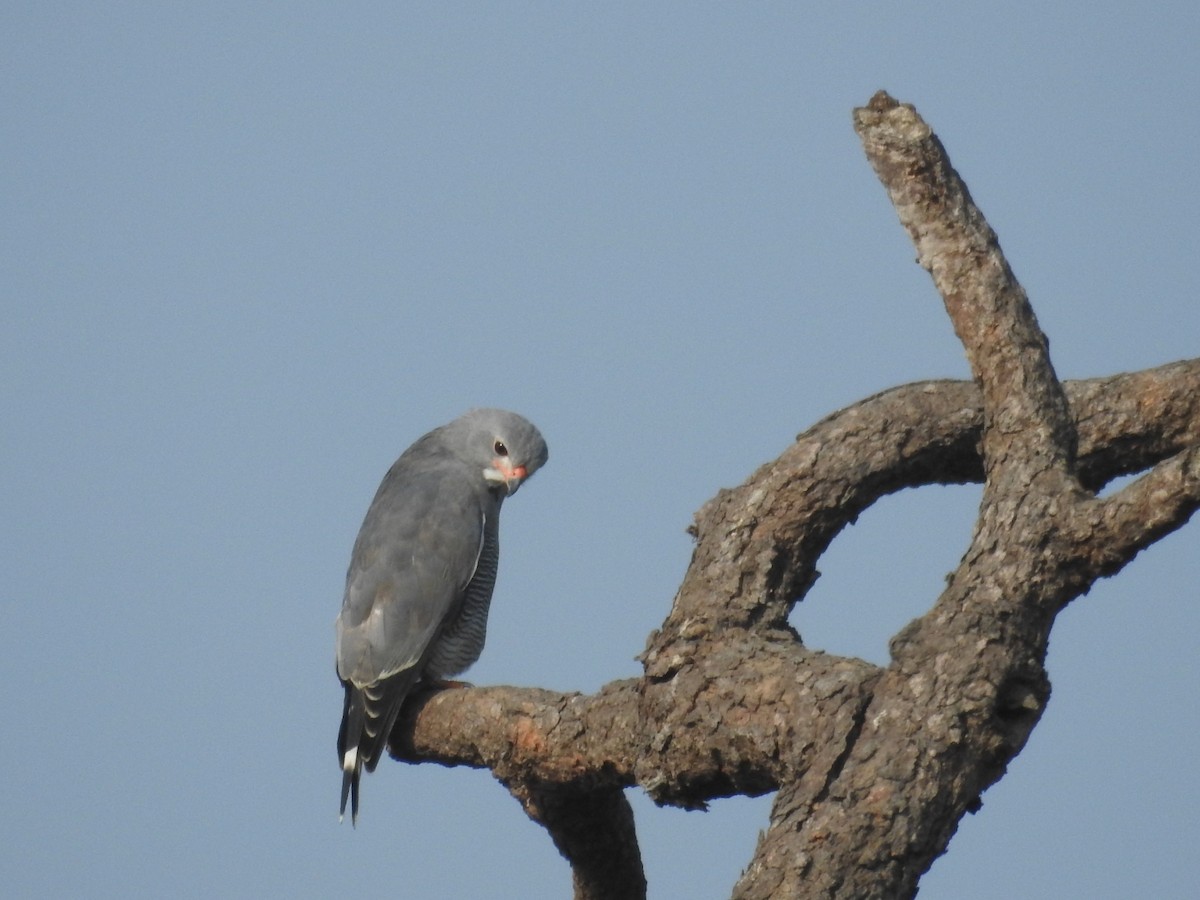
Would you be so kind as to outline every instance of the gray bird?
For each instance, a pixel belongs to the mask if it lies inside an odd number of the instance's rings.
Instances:
[[[342,608],[336,623],[336,670],[346,692],[337,748],[343,775],[340,810],[343,817],[350,796],[353,823],[357,819],[361,771],[374,771],[405,698],[420,679],[436,682],[461,673],[477,660],[482,650],[499,557],[498,518],[502,502],[548,460],[548,449],[539,431],[520,415],[499,409],[475,409],[419,438],[390,468],[369,508],[353,548]]]

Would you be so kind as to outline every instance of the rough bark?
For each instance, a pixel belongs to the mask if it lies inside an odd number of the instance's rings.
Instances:
[[[1049,360],[1048,343],[993,234],[933,133],[913,109],[879,93],[854,118],[864,149],[944,302],[971,365],[974,382],[939,381],[907,385],[870,397],[819,422],[736,489],[721,491],[696,514],[693,558],[665,622],[647,640],[642,678],[614,682],[592,696],[511,687],[429,693],[410,705],[390,738],[397,758],[489,768],[548,832],[573,869],[576,898],[644,898],[646,886],[624,788],[638,786],[659,802],[697,809],[719,796],[776,792],[769,826],[734,891],[735,897],[907,898],[984,789],[1001,777],[1042,714],[1050,689],[1044,666],[1048,636],[1058,612],[1100,578],[1114,574],[1149,544],[1185,523],[1200,503],[1200,359],[1089,381],[1060,383]],[[880,497],[903,488],[980,481],[985,486],[971,545],[928,612],[893,636],[885,668],[809,650],[786,622],[813,582],[819,557],[838,532]],[[1106,498],[1095,493],[1115,477],[1145,471],[1140,478]]]

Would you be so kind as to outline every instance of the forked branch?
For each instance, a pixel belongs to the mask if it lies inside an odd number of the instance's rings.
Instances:
[[[1044,651],[1057,611],[1149,544],[1184,524],[1200,503],[1200,359],[1137,373],[1060,385],[1032,309],[987,224],[935,135],[914,110],[880,93],[854,115],[864,149],[932,277],[965,350],[977,383],[932,381],[892,389],[825,418],[738,488],[718,493],[696,516],[694,556],[666,620],[647,640],[642,678],[611,683],[593,697],[514,687],[444,691],[410,704],[391,737],[391,753],[401,758],[489,768],[548,832],[572,866],[578,899],[644,897],[645,883],[624,788],[639,785],[658,802],[698,809],[717,797],[776,791],[770,825],[734,892],[740,898],[811,897],[890,898],[912,896],[921,875],[945,849],[960,820],[1023,747],[1049,696]],[[838,532],[880,497],[906,487],[976,481],[986,486],[968,553],[929,612],[893,636],[891,663],[883,668],[807,649],[786,622],[815,579],[817,560]],[[1094,494],[1113,478],[1149,469],[1143,477],[1106,498]]]

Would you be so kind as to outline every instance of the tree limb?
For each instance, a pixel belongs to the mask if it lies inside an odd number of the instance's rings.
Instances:
[[[525,781],[507,785],[531,818],[546,827],[559,851],[571,865],[575,900],[642,900],[646,895],[646,882],[637,841],[632,810],[622,790],[616,787],[605,787],[591,790]]]
[[[1140,478],[1110,498],[1097,501],[1080,512],[1073,537],[1088,564],[1087,569],[1089,578],[1107,577],[1116,573],[1140,551],[1185,523],[1200,505],[1200,445],[1194,445],[1160,463]]]
[[[1049,359],[1048,344],[992,233],[935,137],[915,111],[880,93],[854,117],[867,154],[917,247],[919,261],[931,272],[982,389],[985,488],[972,544],[934,608],[892,639],[892,662],[880,679],[836,784],[795,822],[793,797],[781,790],[760,855],[782,840],[791,851],[772,864],[753,867],[739,883],[737,897],[767,896],[763,887],[792,896],[904,897],[914,895],[919,877],[946,846],[963,814],[977,805],[979,793],[1000,777],[1039,719],[1050,690],[1043,663],[1049,632],[1058,609],[1087,589],[1101,572],[1080,565],[1091,549],[1070,538],[1097,503],[1075,475],[1075,425]],[[1190,511],[1186,500],[1144,533],[1178,526]],[[1136,537],[1124,548],[1108,543],[1117,563],[1144,540]]]
[[[902,105],[880,90],[865,107],[855,111],[854,124],[869,161],[887,191],[902,224],[917,247],[918,263],[930,273],[968,357],[974,377],[982,385],[985,416],[984,459],[1026,467],[1067,466],[1073,461],[1074,442],[1064,394],[1050,362],[1048,344],[1024,292],[1004,258],[997,238],[951,164],[940,141],[911,105]]]
[[[644,897],[646,887],[624,789],[637,783],[658,802],[699,809],[715,797],[776,791],[770,825],[735,890],[736,897],[907,897],[983,792],[1023,747],[1050,694],[1044,656],[1053,620],[1061,608],[1164,534],[1182,525],[1200,503],[1200,359],[1124,375],[1059,384],[1037,321],[995,238],[932,131],[913,110],[880,93],[854,119],[866,152],[945,303],[978,382],[928,381],[883,392],[823,419],[738,488],[720,492],[696,514],[693,558],[665,622],[646,642],[643,678],[613,682],[592,697],[513,687],[444,691],[413,698],[391,736],[390,751],[399,758],[489,768],[546,830],[573,867],[576,898]],[[974,536],[961,563],[930,610],[892,638],[890,665],[883,667],[809,650],[787,624],[789,613],[817,578],[816,562],[837,533],[880,497],[907,487],[983,480],[984,491]],[[1117,476],[1149,472],[1108,498],[1093,493]]]

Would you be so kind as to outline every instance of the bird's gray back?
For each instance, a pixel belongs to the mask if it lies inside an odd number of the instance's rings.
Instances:
[[[494,519],[498,504],[477,476],[460,462],[441,453],[434,432],[412,446],[389,471],[369,509],[354,546],[337,631],[337,659],[339,676],[359,685],[369,684],[419,663],[446,618],[454,616],[464,599],[483,545],[485,517]]]

